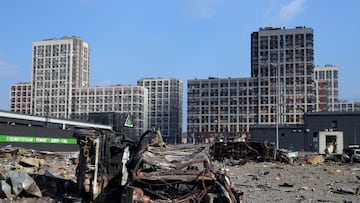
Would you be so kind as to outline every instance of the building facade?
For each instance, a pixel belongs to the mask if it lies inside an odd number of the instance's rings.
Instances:
[[[255,79],[249,78],[226,78],[222,79],[216,78],[211,78],[207,79],[200,79],[188,80],[187,85],[187,93],[188,97],[187,102],[187,131],[191,139],[195,139],[198,141],[205,138],[210,139],[219,139],[223,137],[237,137],[245,135],[249,132],[249,126],[257,122],[257,100],[255,91],[257,83]]]
[[[137,85],[148,89],[149,97],[149,102],[148,121],[149,127],[160,127],[163,138],[166,143],[181,143],[182,125],[182,117],[183,95],[183,85],[182,81],[177,79],[171,78],[166,79],[162,78],[143,78],[137,81]]]
[[[326,65],[323,67],[315,67],[314,70],[314,77],[316,94],[316,110],[317,112],[324,111],[338,111],[337,104],[339,103],[338,94],[338,69],[336,66],[332,65]]]
[[[51,39],[32,42],[32,114],[39,116],[45,116],[70,119],[72,113],[71,110],[73,89],[76,88],[89,87],[89,68],[90,54],[89,45],[78,37],[64,37],[60,39]]]
[[[81,88],[77,88],[73,89],[72,108],[72,119],[79,120],[88,120],[89,113],[111,112],[118,113],[126,113],[131,117],[134,124],[135,132],[140,136],[148,127],[148,91],[146,88],[138,86],[112,86],[110,87],[101,87]]]
[[[31,106],[32,102],[31,96],[32,90],[31,86],[33,85],[29,82],[21,82],[23,83],[18,83],[10,86],[10,111],[15,112],[26,114],[32,114],[32,110]]]
[[[260,28],[259,31],[251,33],[251,77],[257,79],[257,96],[258,98],[257,123],[266,124],[282,123],[293,124],[299,124],[303,123],[303,116],[304,112],[311,112],[315,110],[315,97],[314,80],[313,76],[314,72],[314,43],[313,28],[297,27],[293,29],[277,28],[268,27],[270,28]]]

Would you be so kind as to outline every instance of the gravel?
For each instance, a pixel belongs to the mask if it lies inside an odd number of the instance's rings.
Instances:
[[[258,162],[250,161],[243,165],[230,166],[217,162],[214,165],[220,170],[226,171],[234,185],[244,193],[243,199],[245,203],[272,202],[353,202],[353,203],[360,202],[359,190],[360,186],[360,163],[355,163],[351,164],[338,162],[326,162],[316,165],[312,165],[305,163],[294,163],[293,165],[277,162]]]

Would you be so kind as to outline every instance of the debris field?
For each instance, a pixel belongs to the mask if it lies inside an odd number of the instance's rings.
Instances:
[[[214,170],[218,170],[228,175],[232,183],[237,189],[243,193],[243,202],[249,203],[254,202],[337,202],[360,202],[360,163],[350,163],[336,162],[331,160],[321,159],[314,162],[309,162],[309,157],[300,156],[291,164],[275,161],[237,160],[225,159],[222,161],[213,161]],[[76,170],[79,154],[75,152],[71,153],[63,153],[43,152],[19,148],[2,148],[0,151],[0,165],[1,181],[0,202],[13,202],[11,203],[35,202],[39,203],[46,202],[76,202],[74,198],[76,189]],[[10,194],[6,194],[6,183],[11,186],[11,177],[14,177],[13,171],[15,171],[27,174],[33,179],[41,194],[34,190],[24,187],[15,192],[15,190],[11,190]],[[15,179],[20,180],[23,176],[16,172]]]

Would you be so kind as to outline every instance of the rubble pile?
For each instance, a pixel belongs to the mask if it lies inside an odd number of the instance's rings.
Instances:
[[[267,143],[235,143],[229,144],[221,143],[222,148],[199,145],[168,145],[164,143],[159,132],[155,130],[148,130],[136,140],[108,131],[100,131],[93,129],[82,129],[76,134],[80,147],[80,152],[61,152],[39,151],[8,146],[0,149],[0,203],[7,202],[18,203],[33,202],[40,203],[47,202],[51,203],[100,202],[110,203],[114,202],[131,203],[135,202],[152,203],[176,202],[180,203],[195,202],[207,203],[224,202],[230,203],[251,202],[360,202],[360,163],[356,162],[356,153],[350,152],[345,162],[335,161],[332,157],[311,153],[299,152],[283,149],[275,150],[274,145]],[[141,142],[148,133],[152,136],[152,143],[146,144]]]
[[[9,146],[0,149],[0,180],[1,178],[0,202],[15,202],[32,202],[32,198],[34,202],[54,202],[61,201],[65,202],[67,198],[71,198],[71,192],[76,192],[75,176],[75,172],[78,154],[77,152],[58,153],[43,151],[36,151],[28,149],[18,148]]]

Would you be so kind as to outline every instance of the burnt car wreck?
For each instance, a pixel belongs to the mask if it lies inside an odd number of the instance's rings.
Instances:
[[[211,147],[211,152],[212,156],[215,160],[222,161],[225,159],[233,159],[237,160],[244,159],[261,160],[270,161],[275,159],[276,155],[276,148],[274,143],[268,142],[246,141],[248,142],[239,142],[233,141],[235,142],[215,142]]]
[[[109,131],[104,131],[93,129],[79,129],[75,133],[80,145],[79,163],[77,169],[77,181],[79,193],[83,202],[122,202],[127,203],[138,202],[151,203],[155,202],[162,203],[185,203],[200,202],[204,203],[221,202],[230,203],[241,202],[242,193],[237,191],[226,174],[220,171],[214,171],[208,151],[205,147],[199,146],[167,146],[162,140],[159,130],[152,129],[145,132],[141,137],[135,138]],[[151,144],[142,144],[146,136],[152,136]]]

